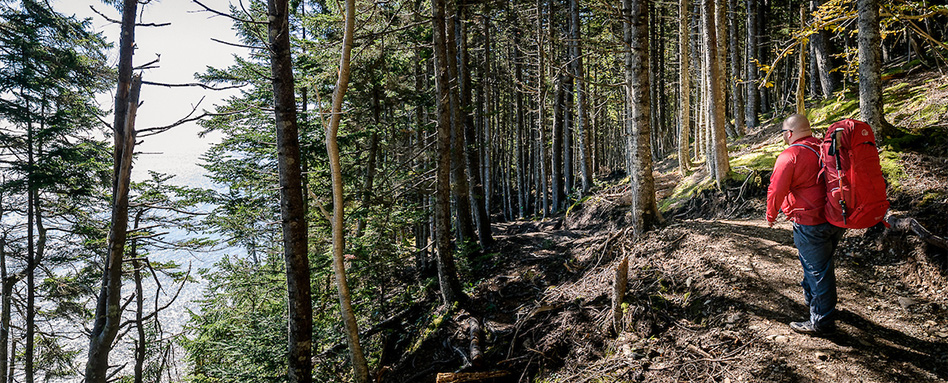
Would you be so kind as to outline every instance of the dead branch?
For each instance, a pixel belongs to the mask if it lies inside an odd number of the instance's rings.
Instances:
[[[931,245],[939,247],[948,251],[948,241],[944,238],[933,234],[919,223],[916,219],[909,217],[890,216],[886,218],[886,222],[890,225],[892,230],[897,231],[911,231],[918,235],[922,240]]]
[[[94,6],[90,5],[90,9],[104,19],[109,22],[115,24],[121,24],[121,21],[113,19],[109,17],[97,10]],[[162,27],[172,25],[169,21],[168,23],[136,23],[135,26],[138,27]]]
[[[174,87],[198,87],[210,90],[226,90],[240,88],[246,85],[235,85],[220,87],[211,86],[201,83],[194,83],[174,84],[162,83],[147,81],[143,81],[142,84],[149,85],[167,87],[171,88]]]
[[[219,16],[225,17],[238,22],[253,24],[258,25],[268,25],[267,22],[256,21],[251,19],[242,19],[226,13],[213,9],[209,7],[197,0],[191,0],[195,3],[202,7],[206,11],[215,14]]]

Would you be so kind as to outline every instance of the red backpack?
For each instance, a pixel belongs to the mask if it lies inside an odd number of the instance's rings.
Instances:
[[[825,208],[826,219],[835,226],[854,229],[862,229],[872,227],[883,220],[890,205],[886,196],[886,185],[882,173],[876,142],[872,128],[864,122],[851,119],[846,119],[832,124],[824,137],[821,150],[821,156],[826,185],[827,197]]]

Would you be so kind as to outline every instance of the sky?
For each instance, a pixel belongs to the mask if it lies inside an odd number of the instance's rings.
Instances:
[[[233,55],[246,56],[247,50],[215,42],[211,38],[234,43],[238,41],[230,19],[204,11],[202,7],[191,0],[153,0],[147,5],[139,7],[140,23],[171,23],[163,27],[137,27],[134,63],[140,65],[160,57],[157,68],[144,70],[143,81],[178,84],[195,82],[193,74],[205,71],[208,66],[222,68],[233,64]],[[148,177],[148,170],[177,175],[173,182],[181,185],[210,187],[209,181],[203,177],[203,169],[198,166],[200,156],[213,143],[219,141],[219,136],[197,137],[200,127],[195,123],[189,123],[158,135],[146,137],[136,149],[139,154],[133,167],[133,179],[138,180]],[[144,85],[140,97],[142,104],[138,111],[136,125],[138,129],[169,125],[186,116],[203,97],[199,110],[213,110],[213,105],[238,91],[215,91],[198,88],[172,88]],[[51,0],[52,7],[60,13],[91,19],[94,31],[100,32],[117,47],[120,34],[118,26],[95,13],[90,6],[112,19],[120,21],[121,15],[117,10],[99,0]],[[226,13],[231,0],[200,0],[207,6]],[[98,98],[105,109],[112,110],[114,88]],[[117,49],[110,54],[110,64],[116,65],[118,53]]]

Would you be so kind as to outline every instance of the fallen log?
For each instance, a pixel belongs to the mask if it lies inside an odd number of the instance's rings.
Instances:
[[[510,374],[509,372],[500,370],[500,371],[466,373],[441,373],[437,374],[436,383],[458,383],[482,381],[488,379],[505,377]]]
[[[467,319],[470,327],[470,336],[471,340],[470,349],[470,361],[473,366],[478,367],[483,364],[483,355],[481,345],[481,340],[483,337],[483,330],[478,320],[474,317]]]
[[[615,276],[613,288],[613,295],[612,310],[613,316],[612,327],[613,331],[617,334],[621,332],[622,325],[621,321],[623,312],[622,307],[626,292],[628,279],[628,257],[624,257],[615,270]]]
[[[885,219],[891,227],[890,229],[896,231],[912,231],[922,240],[931,245],[939,247],[948,251],[948,241],[944,238],[933,234],[913,218],[909,217],[890,216]]]

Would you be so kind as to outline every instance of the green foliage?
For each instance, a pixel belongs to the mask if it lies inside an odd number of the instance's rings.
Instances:
[[[204,299],[199,302],[201,306],[199,312],[191,312],[191,318],[187,327],[188,334],[181,342],[187,353],[186,357],[192,370],[184,380],[191,382],[285,382],[287,331],[286,327],[285,278],[282,258],[270,257],[257,264],[238,258],[225,257],[216,264],[214,270],[202,270],[201,274],[207,281]]]

